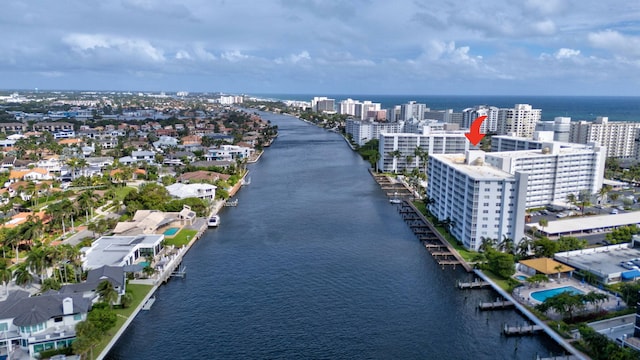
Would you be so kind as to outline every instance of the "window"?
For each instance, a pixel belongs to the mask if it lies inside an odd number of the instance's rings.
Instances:
[[[58,316],[60,317],[55,317],[54,320],[54,322],[62,322],[63,320],[62,316]]]

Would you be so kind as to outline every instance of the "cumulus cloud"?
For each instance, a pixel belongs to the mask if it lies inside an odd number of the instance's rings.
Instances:
[[[556,59],[566,59],[574,57],[580,55],[580,50],[578,50],[567,48],[560,48],[554,55]]]

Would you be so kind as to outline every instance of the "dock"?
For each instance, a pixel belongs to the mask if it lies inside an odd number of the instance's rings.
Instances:
[[[506,300],[498,300],[500,301],[490,302],[481,302],[478,307],[481,310],[495,310],[508,309],[514,307],[514,303],[510,301]]]
[[[459,265],[463,267],[468,273],[474,270],[445,239],[417,208],[405,197],[398,206],[398,211],[405,222],[435,260],[443,269],[448,266],[452,266],[454,268]],[[381,186],[384,181],[378,179],[382,176],[371,173]]]
[[[544,329],[540,326],[531,324],[529,325],[509,326],[505,324],[503,330],[503,334],[507,336],[512,336],[532,334],[542,331]]]
[[[457,285],[459,289],[478,289],[488,287],[490,287],[490,283],[483,281],[473,280],[475,281],[469,282],[458,282],[458,285]]]
[[[153,297],[151,297],[146,301],[142,307],[142,311],[143,310],[147,311],[151,309],[151,308],[155,302],[156,299],[154,295]]]

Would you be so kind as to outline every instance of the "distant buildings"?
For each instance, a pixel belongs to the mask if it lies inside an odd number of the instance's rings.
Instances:
[[[534,109],[530,104],[517,104],[512,108],[499,109],[498,114],[498,134],[512,134],[523,137],[531,137],[534,133],[536,124],[541,120],[541,109]]]
[[[478,150],[471,150],[463,154],[430,154],[428,166],[428,179],[427,196],[434,201],[429,206],[430,212],[440,220],[449,222],[451,234],[455,237],[468,249],[478,251],[484,238],[501,240],[505,237],[513,240],[517,244],[524,235],[524,221],[528,174],[517,171],[513,174],[494,167],[485,162],[485,153]]]
[[[584,121],[574,122],[570,123],[570,142],[585,144],[591,142],[596,142],[603,146],[607,147],[607,157],[623,158],[635,158],[637,149],[639,144],[636,140],[638,136],[638,131],[640,131],[640,122],[609,122],[607,117],[597,117],[595,121],[591,122]]]
[[[351,135],[353,141],[360,146],[365,145],[368,141],[379,138],[380,133],[384,132],[391,133],[396,133],[401,131],[403,123],[394,122],[390,123],[385,122],[383,123],[379,122],[367,121],[352,119],[346,119],[345,133]]]
[[[469,129],[471,125],[475,119],[481,116],[488,116],[482,123],[480,129],[480,133],[497,132],[498,130],[498,121],[499,109],[494,106],[483,105],[479,105],[471,108],[467,108],[462,111],[462,117],[461,128]]]
[[[319,113],[335,113],[335,99],[330,99],[326,97],[314,97],[311,101],[311,105],[312,111]]]

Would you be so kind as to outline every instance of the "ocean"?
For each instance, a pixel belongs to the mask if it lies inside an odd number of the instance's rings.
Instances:
[[[610,121],[640,121],[640,97],[606,96],[525,96],[507,95],[509,96],[483,95],[464,96],[456,95],[374,95],[344,94],[250,94],[257,97],[271,99],[309,101],[315,96],[325,96],[336,100],[336,105],[339,101],[349,98],[362,101],[369,100],[376,103],[381,103],[381,107],[385,109],[411,101],[425,104],[432,110],[452,109],[457,113],[464,109],[478,105],[488,105],[503,108],[511,108],[516,104],[531,104],[534,108],[542,110],[542,120],[553,120],[556,116],[571,117],[573,121],[586,120],[593,120],[599,116],[608,117]]]

